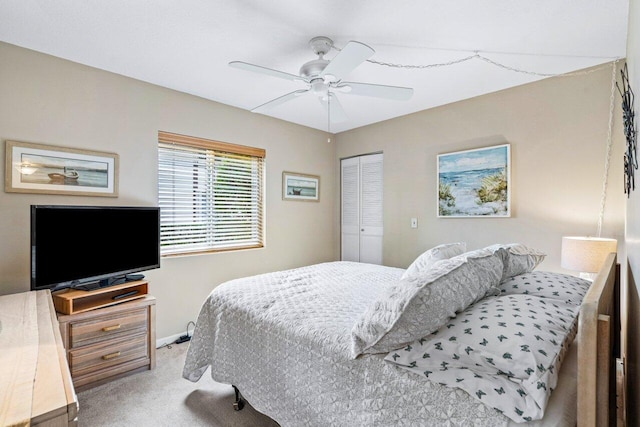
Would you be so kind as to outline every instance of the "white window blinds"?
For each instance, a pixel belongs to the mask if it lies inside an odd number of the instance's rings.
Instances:
[[[263,230],[264,150],[173,134],[159,131],[158,162],[158,192],[161,220],[161,254],[169,255],[263,247]]]

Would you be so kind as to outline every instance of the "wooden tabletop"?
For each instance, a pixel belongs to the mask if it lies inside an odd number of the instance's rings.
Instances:
[[[0,425],[37,425],[41,423],[54,421],[62,425],[74,424],[77,414],[77,400],[71,380],[50,292],[43,290],[0,296],[0,365]]]

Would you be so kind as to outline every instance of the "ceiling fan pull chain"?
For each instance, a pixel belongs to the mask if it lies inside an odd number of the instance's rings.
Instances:
[[[328,116],[327,114],[328,119],[328,123],[327,127],[329,135],[328,138],[327,142],[330,143],[331,141],[331,132],[330,128],[331,120],[331,92],[327,90],[327,106]]]

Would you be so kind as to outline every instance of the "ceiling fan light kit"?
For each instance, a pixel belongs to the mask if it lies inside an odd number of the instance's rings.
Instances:
[[[370,47],[360,42],[350,41],[331,61],[323,58],[333,47],[333,42],[329,37],[319,36],[311,39],[309,45],[318,58],[307,62],[301,66],[298,75],[240,61],[232,61],[228,65],[240,69],[291,81],[302,81],[306,83],[308,88],[294,91],[271,100],[251,110],[253,112],[264,112],[302,95],[309,94],[315,95],[327,112],[329,122],[342,122],[347,120],[347,116],[335,93],[375,97],[400,101],[410,99],[413,93],[413,88],[352,82],[346,82],[341,80],[376,52]]]

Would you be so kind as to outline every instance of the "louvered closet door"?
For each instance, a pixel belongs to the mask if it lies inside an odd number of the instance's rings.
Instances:
[[[359,167],[359,158],[355,158],[345,159],[341,161],[341,252],[343,261],[360,261],[360,253],[359,249],[360,243],[360,201],[359,191],[360,186],[359,181],[360,176]]]
[[[383,188],[383,158],[381,153],[374,155],[369,155],[360,157],[360,209],[361,213],[360,218],[360,262],[376,264],[382,264],[383,215],[383,206],[382,202]]]
[[[342,177],[341,184],[341,236],[342,260],[382,264],[383,212],[383,154],[376,154],[363,156],[342,160],[341,165]]]

